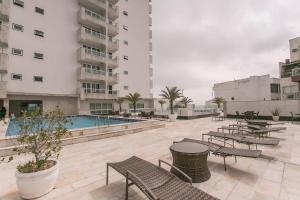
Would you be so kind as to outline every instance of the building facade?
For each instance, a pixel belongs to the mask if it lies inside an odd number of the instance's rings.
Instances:
[[[270,75],[264,75],[262,76],[252,76],[248,78],[237,80],[220,83],[214,84],[213,90],[215,97],[223,97],[227,101],[261,101],[276,100],[280,100],[280,79],[276,78],[271,78]]]
[[[282,99],[292,99],[299,100],[300,98],[300,88],[299,90],[300,84],[299,86],[300,78],[300,37],[296,37],[298,38],[291,39],[289,42],[290,50],[290,59],[286,59],[286,61],[284,62],[280,62],[279,65],[279,70],[281,78],[281,83]]]
[[[40,106],[45,112],[58,106],[67,114],[107,114],[114,110],[115,105],[113,99],[126,96],[127,94],[136,92],[140,93],[143,99],[138,105],[140,109],[153,107],[151,90],[153,85],[152,80],[153,70],[151,66],[152,60],[151,52],[152,48],[151,15],[152,9],[150,0],[46,0],[41,1],[27,0],[1,0],[0,5],[0,86],[0,104],[6,107],[9,112],[18,115],[23,110],[32,110]],[[123,108],[130,111],[130,102],[125,102]]]

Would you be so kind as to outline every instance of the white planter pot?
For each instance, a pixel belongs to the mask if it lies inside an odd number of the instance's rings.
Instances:
[[[271,116],[273,117],[273,121],[279,121],[280,116]]]
[[[58,176],[59,170],[59,165],[56,161],[56,165],[46,170],[41,171],[33,173],[21,173],[17,170],[15,174],[16,178],[16,183],[21,197],[25,199],[31,199],[40,197],[50,192],[54,187]]]
[[[169,114],[168,116],[171,122],[172,120],[172,122],[176,121],[178,115],[176,114]]]

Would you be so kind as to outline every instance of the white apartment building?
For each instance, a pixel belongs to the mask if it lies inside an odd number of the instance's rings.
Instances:
[[[213,90],[215,97],[223,97],[227,101],[259,101],[276,100],[280,100],[280,79],[276,78],[271,78],[270,75],[264,75],[262,76],[252,76],[248,78],[237,80],[220,83],[214,84]]]
[[[286,61],[284,62],[280,62],[279,65],[279,71],[281,76],[282,98],[283,99],[294,99],[299,100],[300,98],[300,88],[299,90],[300,84],[299,86],[300,80],[300,37],[296,37],[298,38],[291,39],[289,42],[290,50],[290,59],[286,59]]]
[[[125,96],[129,93],[139,92],[143,99],[138,105],[140,109],[153,107],[153,103],[151,90],[153,85],[152,78],[153,73],[151,52],[152,48],[151,40],[152,36],[151,28],[152,22],[151,15],[152,11],[151,0],[44,0],[40,1],[32,0],[0,0],[0,104],[6,107],[8,112],[17,115],[23,110],[34,109],[38,106],[47,111],[58,106],[67,114],[106,114],[119,107],[113,104],[113,99]],[[122,107],[128,110],[132,106],[126,101]]]

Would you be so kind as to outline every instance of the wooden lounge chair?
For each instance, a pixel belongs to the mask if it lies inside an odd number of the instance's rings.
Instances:
[[[238,142],[239,143],[247,144],[250,151],[250,145],[256,145],[256,149],[257,149],[257,145],[278,145],[280,140],[276,138],[264,139],[249,137],[250,136],[232,134],[217,132],[211,131],[206,134],[203,134],[202,136],[202,140],[204,140],[204,136],[212,137],[221,138],[225,141],[224,142],[227,140],[232,140],[234,146],[234,141]]]
[[[192,179],[183,172],[174,166],[163,161],[159,160],[159,164],[158,166],[134,156],[124,161],[113,163],[107,163],[107,173],[106,184],[108,184],[109,172],[109,167],[114,169],[121,174],[126,177],[126,200],[128,200],[128,190],[130,186],[135,185],[151,200],[216,200],[218,199],[206,193],[199,189],[192,186]],[[171,167],[178,172],[184,176],[187,182],[183,181],[173,174],[165,169],[161,165],[162,163],[167,165]]]
[[[206,145],[213,154],[219,156],[223,156],[224,166],[225,172],[227,168],[226,165],[226,157],[233,156],[235,157],[235,161],[236,162],[237,162],[237,158],[236,157],[241,157],[258,158],[261,155],[262,151],[260,150],[250,150],[246,149],[234,148],[235,147],[231,144],[227,143],[226,144],[232,147],[221,146],[223,145],[217,144],[212,142],[212,139],[209,140],[211,141],[203,141],[194,139],[184,138],[181,142],[193,142]]]

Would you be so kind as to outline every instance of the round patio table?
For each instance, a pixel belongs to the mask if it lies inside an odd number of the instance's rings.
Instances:
[[[173,158],[173,165],[178,168],[184,172],[189,176],[192,178],[193,183],[198,183],[203,182],[209,179],[211,175],[209,169],[207,165],[207,157],[209,152],[209,148],[205,145],[200,144],[191,142],[180,142],[172,145],[170,148]],[[184,181],[184,177],[174,169],[171,169],[171,172],[179,177]]]

